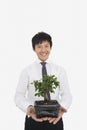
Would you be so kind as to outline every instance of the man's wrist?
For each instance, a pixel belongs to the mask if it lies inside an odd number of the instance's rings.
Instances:
[[[30,115],[32,111],[33,108],[35,108],[31,105],[29,105],[27,109],[27,115]]]
[[[33,107],[33,105],[29,105],[28,108]]]
[[[60,109],[62,112],[67,112],[67,108],[66,110],[65,108],[61,106]]]

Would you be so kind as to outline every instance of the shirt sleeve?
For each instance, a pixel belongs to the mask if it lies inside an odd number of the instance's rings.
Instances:
[[[16,91],[14,101],[15,99],[15,102],[16,106],[20,108],[22,111],[26,112],[27,111],[27,107],[30,105],[28,99],[27,100],[26,95],[28,84],[28,79],[29,81],[27,71],[28,70],[24,69],[21,74],[19,79]]]
[[[68,79],[65,71],[63,67],[60,72],[60,88],[59,92],[60,98],[59,102],[61,106],[65,108],[67,110],[70,106],[72,102],[72,94],[71,94],[68,82]]]

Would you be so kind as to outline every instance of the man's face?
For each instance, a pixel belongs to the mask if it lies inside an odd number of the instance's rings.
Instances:
[[[48,59],[51,49],[50,44],[48,41],[44,41],[40,44],[35,45],[35,50],[34,50],[36,53],[38,57],[41,61],[44,61]]]

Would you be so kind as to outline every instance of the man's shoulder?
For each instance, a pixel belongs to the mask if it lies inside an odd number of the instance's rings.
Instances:
[[[64,70],[64,67],[63,66],[58,64],[54,62],[49,63],[52,65],[50,66],[54,66],[56,69],[60,69]]]
[[[34,65],[35,67],[35,62],[33,62],[23,68],[24,71],[31,70],[31,67],[32,69]]]
[[[61,65],[54,62],[53,62],[49,65],[51,65],[51,67],[56,73],[61,74],[66,72],[64,67]]]

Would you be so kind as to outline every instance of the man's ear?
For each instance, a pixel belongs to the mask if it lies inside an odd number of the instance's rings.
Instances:
[[[52,47],[49,48],[52,50]]]

